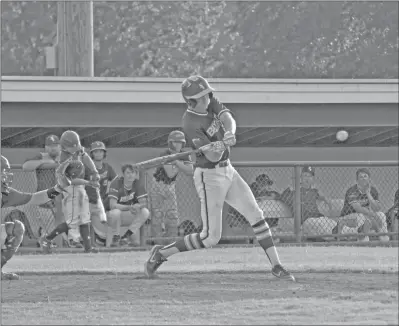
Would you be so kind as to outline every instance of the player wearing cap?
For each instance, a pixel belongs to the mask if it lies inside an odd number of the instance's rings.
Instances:
[[[157,168],[153,176],[150,193],[152,213],[151,224],[153,236],[157,236],[162,235],[168,237],[177,237],[179,221],[176,191],[176,180],[180,171],[188,175],[193,175],[193,166],[188,154],[183,160],[177,160]],[[184,133],[180,131],[176,130],[170,133],[168,137],[168,148],[159,155],[163,156],[172,154],[182,152],[186,142]]]
[[[113,168],[109,163],[105,162],[107,155],[107,150],[105,144],[100,141],[95,141],[90,146],[89,153],[98,171],[100,178],[99,182],[100,186],[99,190],[89,186],[86,187],[86,191],[88,196],[90,205],[91,221],[94,232],[93,236],[96,238],[91,240],[97,240],[105,244],[106,236],[106,231],[107,225],[103,223],[107,220],[106,213],[104,207],[104,203],[107,197],[109,186],[113,180],[117,179],[117,175]],[[90,178],[87,174],[85,178]]]
[[[371,183],[371,174],[369,170],[365,168],[361,168],[356,171],[356,184],[349,188],[346,193],[340,220],[346,220],[346,227],[342,229],[342,233],[354,233],[361,231],[368,234],[370,226],[361,222],[365,220],[369,222],[374,230],[378,232],[384,233],[388,232],[386,216],[381,210],[381,204],[379,201],[379,194],[377,190]],[[380,241],[389,241],[389,236],[379,236]],[[363,241],[369,241],[369,237],[367,236],[361,239]]]
[[[187,105],[187,109],[182,118],[183,131],[190,147],[197,148],[212,143],[210,150],[203,151],[196,156],[194,175],[194,182],[201,204],[201,214],[203,225],[202,233],[195,233],[187,235],[183,239],[166,246],[157,245],[152,248],[149,259],[145,262],[145,274],[150,278],[167,258],[180,252],[212,247],[219,242],[222,232],[222,209],[225,202],[232,206],[246,218],[252,227],[259,244],[263,249],[272,266],[272,274],[282,279],[294,280],[293,276],[282,266],[274,243],[270,228],[264,218],[263,213],[258,204],[248,185],[230,163],[230,148],[236,144],[236,123],[232,113],[213,94],[214,89],[210,86],[207,80],[200,76],[191,76],[183,81],[181,88],[182,95]]]

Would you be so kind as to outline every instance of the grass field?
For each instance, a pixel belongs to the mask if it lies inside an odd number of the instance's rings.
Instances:
[[[22,274],[21,281],[2,281],[2,325],[30,325],[131,324],[181,324],[185,325],[214,324],[257,324],[287,325],[291,324],[398,325],[398,248],[336,247],[279,247],[281,258],[286,266],[295,273],[298,283],[290,283],[276,279],[270,273],[270,267],[260,247],[248,248],[220,248],[181,254],[172,258],[161,267],[158,278],[149,280],[142,276],[143,263],[149,252],[132,252],[89,254],[29,255],[15,256],[4,269]]]

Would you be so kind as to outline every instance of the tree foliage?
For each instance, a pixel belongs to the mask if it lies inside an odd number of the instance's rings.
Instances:
[[[95,66],[95,76],[122,76],[183,77],[193,73],[199,73],[207,77],[246,78],[398,78],[398,2],[392,2],[195,2],[143,2],[94,2]],[[9,2],[1,2],[2,24],[2,75],[19,74],[41,75],[46,74],[43,48],[53,42],[56,29],[56,2]]]

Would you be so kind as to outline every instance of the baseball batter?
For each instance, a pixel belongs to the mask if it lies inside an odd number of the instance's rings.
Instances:
[[[152,215],[151,225],[154,236],[162,235],[168,237],[177,237],[179,221],[176,191],[176,179],[180,171],[188,175],[193,174],[193,166],[188,154],[184,160],[177,160],[168,164],[158,167],[154,173],[150,192]],[[180,131],[176,130],[170,133],[168,137],[168,149],[162,152],[160,156],[164,156],[182,152],[186,142],[184,133]]]
[[[13,175],[10,171],[10,165],[7,159],[3,156],[1,156],[1,206],[2,208],[19,206],[27,204],[34,205],[41,205],[53,199],[62,192],[62,190],[67,184],[60,185],[60,184],[48,189],[33,193],[23,193],[18,191],[11,187]],[[1,269],[9,261],[18,249],[22,242],[25,229],[24,224],[17,220],[14,222],[7,222],[1,225]],[[17,274],[5,272],[1,271],[1,279],[13,280],[20,279]]]
[[[214,89],[210,86],[207,80],[200,76],[191,76],[182,82],[182,94],[188,106],[182,120],[183,130],[191,147],[197,148],[210,143],[214,143],[212,149],[197,155],[194,174],[194,182],[201,204],[201,212],[203,227],[202,232],[188,235],[181,240],[166,246],[157,245],[152,248],[149,259],[145,262],[145,273],[148,277],[152,277],[156,271],[167,258],[177,253],[192,250],[211,247],[219,242],[222,232],[222,209],[225,201],[249,220],[259,244],[264,250],[272,265],[272,274],[277,277],[294,281],[294,277],[282,266],[274,244],[270,228],[263,216],[263,212],[258,205],[249,187],[230,163],[230,147],[235,145],[236,122],[232,114],[213,94]]]
[[[71,185],[65,188],[63,193],[62,206],[65,222],[59,225],[48,235],[42,238],[40,242],[43,249],[48,251],[50,250],[51,242],[58,234],[67,233],[75,242],[79,241],[80,235],[83,241],[85,252],[92,252],[93,250],[90,239],[90,208],[85,186],[90,186],[98,189],[100,177],[93,161],[81,145],[79,136],[75,131],[68,130],[63,133],[60,139],[61,149],[60,165],[56,171],[57,180],[70,180]],[[90,180],[85,180],[85,169],[88,169],[88,173]]]

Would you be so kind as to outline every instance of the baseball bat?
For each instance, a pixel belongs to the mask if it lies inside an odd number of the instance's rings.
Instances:
[[[191,154],[198,153],[205,150],[209,150],[215,147],[215,143],[219,143],[218,142],[214,142],[203,146],[197,149],[194,149],[184,152],[177,153],[164,156],[155,158],[145,161],[136,164],[137,168],[140,169],[145,170],[153,168],[158,166],[167,164],[167,163],[182,159],[186,157]]]

